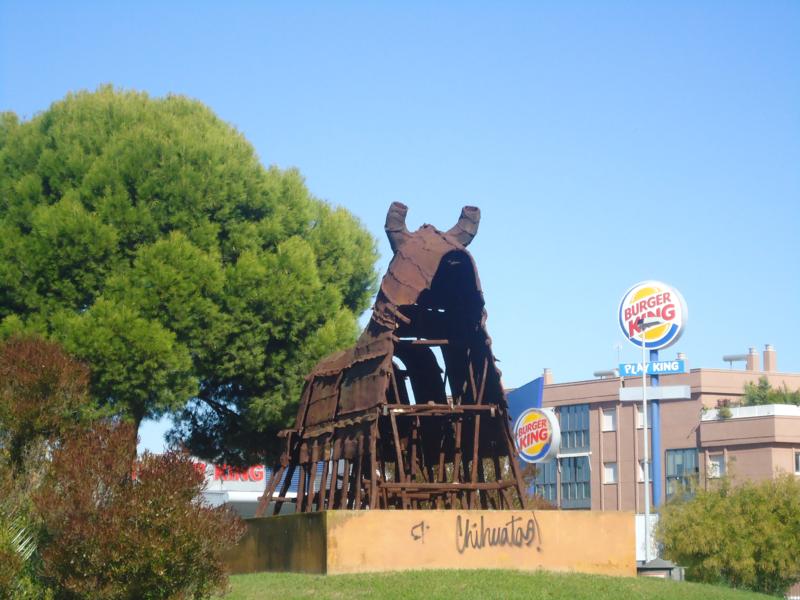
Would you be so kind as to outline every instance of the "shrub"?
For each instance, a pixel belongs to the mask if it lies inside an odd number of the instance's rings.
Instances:
[[[162,455],[145,454],[131,470],[130,439],[135,433],[132,425],[97,422],[86,432],[72,436],[53,452],[50,478],[34,497],[37,512],[43,521],[44,545],[42,556],[45,576],[57,591],[58,598],[136,599],[201,598],[224,586],[227,581],[221,554],[237,541],[243,530],[241,522],[227,509],[211,509],[198,500],[205,481],[187,456],[172,452]]]
[[[16,336],[0,344],[0,444],[7,452],[6,459],[17,473],[24,470],[26,457],[37,444],[59,436],[88,416],[90,401],[88,395],[89,370],[86,366],[76,361],[64,352],[58,344],[33,337]]]
[[[37,549],[39,526],[31,511],[31,496],[41,483],[49,468],[49,457],[51,450],[61,437],[88,415],[88,368],[68,356],[57,344],[30,336],[11,338],[0,344],[0,491],[0,598],[38,599],[49,597],[49,593],[37,579],[41,564]]]
[[[789,404],[800,405],[800,390],[790,390],[784,381],[781,387],[773,388],[770,384],[766,376],[761,376],[757,384],[749,382],[744,385],[744,405]]]
[[[729,479],[723,479],[715,490],[699,491],[693,499],[670,502],[663,508],[656,536],[664,546],[665,557],[687,568],[687,578],[705,583],[720,583],[772,594],[781,594],[792,584],[800,579],[800,481],[788,474],[777,478],[757,483],[749,482],[733,487]]]

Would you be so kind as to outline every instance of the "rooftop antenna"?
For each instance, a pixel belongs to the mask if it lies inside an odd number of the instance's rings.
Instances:
[[[621,351],[622,345],[618,342],[612,346],[617,352],[617,363],[621,363]]]

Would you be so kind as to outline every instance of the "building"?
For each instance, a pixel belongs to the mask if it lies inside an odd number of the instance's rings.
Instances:
[[[650,420],[651,506],[657,506],[690,484],[707,486],[722,475],[755,480],[772,477],[781,472],[800,474],[800,406],[782,405],[735,407],[743,396],[745,384],[765,376],[773,387],[800,388],[800,373],[781,373],[777,371],[775,350],[768,345],[764,351],[763,370],[759,369],[758,354],[751,348],[745,370],[696,368],[684,374],[660,375],[660,386],[686,391],[680,397],[649,402],[655,409],[655,419]],[[556,409],[561,425],[561,448],[557,459],[540,465],[535,490],[559,508],[567,509],[618,510],[644,512],[643,414],[641,401],[629,401],[624,398],[641,397],[641,376],[625,378],[614,377],[555,384],[547,369],[544,376],[543,406]]]
[[[195,467],[205,476],[205,488],[202,495],[209,506],[227,505],[234,509],[241,517],[248,518],[255,516],[259,501],[264,492],[265,486],[271,475],[271,470],[263,465],[257,465],[244,469],[238,469],[225,465],[216,465],[195,459]],[[296,495],[299,478],[299,473],[294,476],[285,497],[293,499]],[[293,512],[294,505],[290,501],[283,513]],[[273,511],[269,510],[266,514],[271,515]]]

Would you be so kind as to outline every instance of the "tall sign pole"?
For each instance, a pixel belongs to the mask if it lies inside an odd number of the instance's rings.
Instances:
[[[639,322],[641,333],[642,365],[642,401],[643,423],[643,467],[644,489],[645,517],[645,563],[649,562],[650,558],[650,534],[649,530],[650,512],[650,499],[649,444],[647,392],[647,385],[646,378],[647,372],[646,343],[646,332],[648,328],[659,324],[659,322],[647,322],[643,316]]]
[[[620,326],[629,342],[640,347],[642,354],[641,370],[642,380],[643,446],[643,466],[645,517],[645,563],[650,561],[650,500],[651,496],[650,479],[650,442],[647,399],[648,393],[647,383],[648,363],[646,350],[650,349],[650,364],[658,366],[658,350],[672,345],[678,340],[683,332],[688,315],[685,301],[677,289],[658,281],[643,281],[631,287],[622,298],[618,312]],[[653,504],[657,506],[660,502],[662,483],[660,428],[660,414],[658,402],[654,397],[653,404]],[[658,377],[654,372],[652,380],[654,390],[658,385]]]
[[[642,373],[642,398],[643,424],[644,488],[645,510],[645,563],[649,562],[650,539],[649,530],[650,501],[649,468],[649,450],[648,427],[647,397],[646,376],[647,371],[646,352],[646,324],[643,318],[641,320]]]

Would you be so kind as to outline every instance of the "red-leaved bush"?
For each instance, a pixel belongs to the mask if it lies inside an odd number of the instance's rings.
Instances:
[[[130,599],[201,598],[224,587],[227,580],[222,558],[224,551],[234,545],[243,532],[243,524],[229,509],[209,508],[198,501],[205,481],[187,456],[172,452],[162,455],[145,454],[131,469],[131,440],[135,434],[131,425],[99,421],[85,431],[72,435],[53,451],[51,475],[33,499],[43,526],[44,536],[42,554],[44,577],[60,598]]]
[[[57,344],[40,338],[17,336],[0,343],[0,443],[7,452],[11,466],[18,474],[25,470],[26,454],[36,443],[59,437],[76,424],[85,419],[90,406],[88,390],[89,368],[72,358]]]

